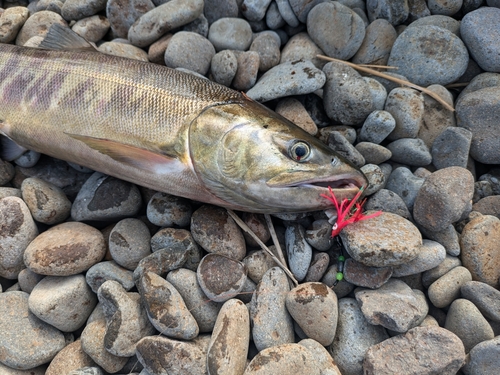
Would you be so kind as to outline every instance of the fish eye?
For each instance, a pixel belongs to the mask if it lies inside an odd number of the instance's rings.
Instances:
[[[300,162],[300,161],[304,161],[310,154],[311,149],[310,148],[309,144],[303,141],[298,141],[291,145],[289,149],[289,156],[294,160]]]

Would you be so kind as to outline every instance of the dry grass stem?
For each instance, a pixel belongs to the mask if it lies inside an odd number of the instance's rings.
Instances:
[[[381,77],[404,86],[407,86],[420,91],[428,95],[434,99],[442,105],[447,109],[453,112],[454,110],[453,106],[448,103],[438,95],[430,90],[412,83],[392,76],[378,71],[370,68],[363,67],[353,63],[337,59],[322,55],[317,55],[317,57],[325,60],[338,62],[343,63],[355,69],[363,72],[369,74]]]

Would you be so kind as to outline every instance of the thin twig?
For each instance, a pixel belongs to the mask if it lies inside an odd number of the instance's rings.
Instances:
[[[232,217],[239,226],[246,232],[260,245],[263,250],[267,252],[278,265],[287,275],[292,281],[296,285],[298,285],[298,281],[296,280],[294,276],[291,272],[286,266],[286,264],[283,264],[273,253],[255,234],[232,210],[227,209],[228,214]]]
[[[280,260],[283,264],[287,264],[285,259],[279,242],[277,236],[271,217],[269,214],[264,214],[265,219],[271,235],[271,237],[275,246],[276,250],[276,254],[275,254]]]
[[[451,88],[455,88],[466,87],[471,82],[462,82],[458,83],[454,83],[443,86],[448,89]]]
[[[407,86],[420,91],[428,95],[437,101],[447,109],[453,112],[454,110],[453,106],[448,103],[437,94],[426,88],[419,86],[408,81],[403,80],[389,75],[378,71],[373,69],[362,67],[353,63],[337,59],[322,55],[317,55],[318,58],[330,61],[338,62],[343,63],[355,69],[366,73],[384,78],[397,83],[401,85]]]
[[[393,70],[391,69],[398,70],[399,68],[400,67],[392,66],[380,65],[368,64],[357,64],[357,66],[358,66],[369,68],[380,69]]]

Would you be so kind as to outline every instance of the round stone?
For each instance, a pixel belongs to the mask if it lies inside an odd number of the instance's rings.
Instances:
[[[144,14],[151,10],[155,7],[154,3],[150,0],[109,0],[106,4],[106,17],[108,20],[112,30],[115,35],[120,38],[127,38],[129,28],[133,25],[136,20]]]
[[[224,50],[234,50],[247,51],[252,42],[252,31],[250,25],[246,20],[238,18],[221,18],[211,24],[209,31],[208,38],[218,52]]]
[[[175,225],[181,227],[185,227],[189,225],[192,213],[191,205],[189,200],[175,196],[160,192],[158,192],[149,200],[147,207],[147,216],[149,221],[154,224],[161,227],[171,227]]]
[[[142,259],[151,254],[150,245],[151,236],[148,227],[141,220],[133,218],[127,218],[129,219],[124,219],[117,223],[110,232],[109,241],[109,251],[114,261],[121,266],[133,271]]]
[[[165,54],[165,65],[172,68],[183,68],[191,70],[204,76],[208,72],[210,65],[212,59],[216,53],[213,45],[208,39],[194,32],[184,31],[180,31],[173,35],[168,44]],[[186,45],[190,46],[190,48],[186,49]]]
[[[435,307],[443,308],[449,305],[460,296],[460,290],[462,285],[472,280],[471,272],[466,267],[458,266],[453,268],[442,276],[429,286],[428,291],[428,295],[429,299]]]

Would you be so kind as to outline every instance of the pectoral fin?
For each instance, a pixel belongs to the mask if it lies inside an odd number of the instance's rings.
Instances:
[[[67,135],[84,143],[88,146],[103,154],[108,156],[117,161],[135,168],[145,170],[154,173],[159,173],[164,174],[181,172],[185,167],[179,159],[141,148],[106,139],[74,134],[66,133]]]

